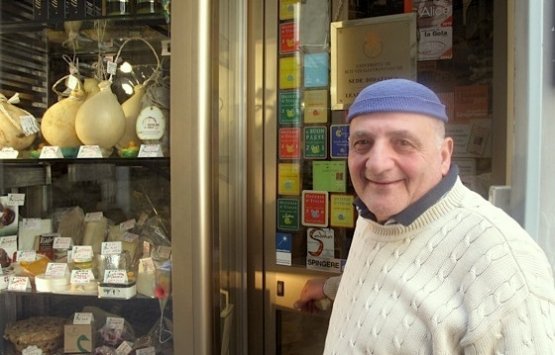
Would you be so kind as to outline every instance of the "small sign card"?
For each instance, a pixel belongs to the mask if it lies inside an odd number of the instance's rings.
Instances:
[[[313,161],[313,189],[322,191],[337,192],[346,192],[347,177],[346,166],[346,160],[337,160],[335,161]]]
[[[70,282],[72,284],[86,284],[95,279],[91,269],[75,269],[71,271]]]
[[[276,264],[290,266],[292,263],[292,240],[293,236],[289,233],[285,233],[278,232],[276,235]]]
[[[162,157],[164,156],[162,150],[162,148],[160,144],[141,144],[138,155],[138,157],[144,158],[151,157]]]
[[[18,250],[16,256],[17,261],[19,262],[23,261],[28,262],[34,262],[36,259],[36,251],[32,250]]]
[[[77,312],[74,314],[73,323],[74,324],[91,324],[94,318],[93,319],[93,314],[89,312]]]
[[[63,158],[63,155],[61,150],[59,146],[44,146],[41,150],[40,154],[39,159],[52,159]]]
[[[279,128],[279,159],[298,159],[301,155],[300,151],[301,139],[301,132],[300,128],[296,127],[289,127],[285,128]]]
[[[4,147],[0,149],[0,159],[16,159],[18,156],[19,152],[16,150],[10,147]]]
[[[74,246],[72,250],[72,258],[75,262],[76,259],[77,261],[82,260],[88,260],[92,258],[93,257],[93,253],[92,246],[88,245],[83,245],[79,246]]]
[[[104,255],[118,255],[122,253],[122,242],[120,241],[113,241],[111,242],[102,242],[101,247],[101,254]]]
[[[105,270],[104,279],[104,283],[115,284],[127,284],[128,282],[127,271],[123,269],[112,269],[110,270]]]
[[[55,277],[61,277],[65,276],[68,272],[68,267],[66,263],[51,263],[51,262],[47,264],[47,269],[46,267],[45,275]]]
[[[304,157],[307,159],[323,159],[327,158],[327,126],[308,126],[304,128]]]
[[[301,168],[299,163],[278,163],[278,193],[281,195],[296,196],[300,195],[301,178],[300,171]]]
[[[354,204],[354,196],[350,195],[336,194],[331,194],[330,213],[330,225],[334,227],[354,228],[355,215]]]
[[[285,91],[280,91],[279,96],[279,124],[298,125],[300,122],[300,95],[298,90],[289,90]]]
[[[78,152],[77,157],[78,158],[102,158],[102,153],[100,147],[97,145],[81,145]]]
[[[300,202],[298,198],[277,198],[277,206],[278,218],[277,225],[278,229],[283,230],[295,231],[299,230],[300,224]]]
[[[85,222],[88,222],[101,221],[103,217],[103,213],[100,211],[96,212],[92,212],[86,213],[85,218],[84,217]]]
[[[310,191],[306,190],[302,192],[302,225],[308,226],[327,227],[328,223],[328,191]]]
[[[349,150],[349,124],[338,124],[336,125],[330,125],[330,154],[331,158],[347,158]]]
[[[116,351],[117,355],[126,355],[131,353],[133,349],[132,346],[134,345],[130,342],[128,341],[124,341],[117,347]]]
[[[8,286],[8,290],[11,291],[17,291],[22,292],[27,290],[31,286],[30,281],[28,277],[20,276],[13,276],[9,278]]]
[[[59,236],[54,238],[53,247],[55,249],[70,249],[72,244],[72,238],[68,237],[61,237]]]
[[[7,205],[12,206],[23,206],[24,204],[25,198],[25,194],[23,193],[9,193],[8,195],[8,199],[6,203]]]

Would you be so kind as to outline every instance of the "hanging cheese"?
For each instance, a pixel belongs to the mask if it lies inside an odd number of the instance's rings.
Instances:
[[[76,89],[71,92],[70,96],[59,101],[53,105],[44,113],[41,125],[41,131],[44,138],[50,145],[62,147],[75,147],[82,144],[77,136],[75,128],[75,121],[77,112],[83,103],[86,95],[84,91],[80,89]]]
[[[14,105],[14,104],[19,102],[18,94],[8,100],[4,95],[0,94],[0,148],[6,147],[10,147],[16,150],[22,150],[27,148],[32,144],[36,137],[36,133],[26,135],[22,124],[22,120],[27,118],[34,121],[36,119],[30,113]]]
[[[132,96],[127,99],[122,105],[123,110],[125,115],[126,123],[125,133],[119,141],[117,145],[118,148],[125,148],[131,146],[139,146],[139,139],[136,133],[136,124],[137,118],[141,110],[141,102],[143,97],[145,93],[145,87],[141,84],[137,84],[134,88],[134,92]]]

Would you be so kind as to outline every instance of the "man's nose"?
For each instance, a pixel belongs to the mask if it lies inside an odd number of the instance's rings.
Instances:
[[[374,173],[380,173],[392,167],[393,165],[393,151],[389,145],[384,142],[375,142],[371,149],[368,151],[366,159],[366,168]]]

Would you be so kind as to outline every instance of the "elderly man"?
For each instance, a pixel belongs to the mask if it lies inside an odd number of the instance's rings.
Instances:
[[[350,108],[348,118],[350,125],[350,147],[348,163],[353,185],[358,196],[356,204],[359,215],[350,251],[342,278],[308,281],[294,307],[306,311],[314,311],[316,302],[326,296],[334,300],[324,354],[527,354],[555,354],[555,291],[551,268],[543,252],[526,232],[510,217],[461,183],[456,165],[451,164],[453,140],[445,135],[446,112],[444,106],[432,91],[423,85],[405,79],[392,79],[375,83],[362,90]]]

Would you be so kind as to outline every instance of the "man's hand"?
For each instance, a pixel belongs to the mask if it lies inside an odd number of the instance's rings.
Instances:
[[[301,292],[298,300],[293,305],[295,309],[305,312],[312,313],[317,313],[323,310],[322,304],[326,303],[321,301],[329,301],[323,290],[327,279],[309,279],[305,284]]]

